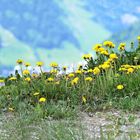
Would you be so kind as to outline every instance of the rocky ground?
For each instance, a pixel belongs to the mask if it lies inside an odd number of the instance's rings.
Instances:
[[[86,129],[85,128],[86,132],[88,138],[92,140],[93,139],[108,139],[112,137],[113,139],[120,140],[127,140],[132,139],[139,140],[140,138],[140,112],[133,113],[129,113],[113,110],[109,111],[92,113],[86,114],[88,113],[82,113],[81,118],[84,125]]]
[[[71,140],[110,140],[140,140],[140,112],[131,113],[118,111],[114,110],[109,110],[111,111],[105,111],[93,113],[87,113],[83,112],[79,114],[80,117],[76,120],[54,120],[50,119],[48,120],[43,120],[39,122],[34,121],[33,123],[28,123],[28,118],[22,116],[22,118],[17,118],[12,114],[7,113],[5,114],[1,114],[0,121],[0,140],[16,140],[25,140],[55,140],[59,139],[66,140],[64,139]],[[61,139],[60,136],[57,135],[61,135]]]

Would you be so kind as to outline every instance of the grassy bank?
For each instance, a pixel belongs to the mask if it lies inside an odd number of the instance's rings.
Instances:
[[[39,70],[38,74],[32,71],[29,71],[30,63],[26,62],[26,64],[22,59],[17,60],[17,64],[19,65],[20,69],[19,71],[16,70],[14,75],[11,75],[6,78],[0,78],[0,107],[1,113],[10,113],[10,114],[22,117],[26,116],[33,124],[35,120],[37,124],[40,120],[43,127],[48,127],[42,129],[48,129],[47,136],[51,139],[64,139],[67,134],[67,139],[80,139],[85,139],[86,135],[85,137],[81,131],[84,128],[78,127],[77,131],[73,126],[75,119],[79,117],[78,113],[81,112],[87,112],[87,113],[114,109],[126,111],[131,112],[136,112],[140,110],[140,37],[138,37],[138,45],[136,48],[132,42],[130,46],[131,48],[129,52],[126,49],[125,43],[120,43],[117,52],[117,47],[110,41],[106,41],[102,44],[97,44],[92,48],[96,53],[96,57],[94,60],[91,54],[87,54],[83,55],[83,60],[86,61],[86,65],[78,65],[76,70],[72,71],[71,73],[67,73],[67,66],[61,67],[55,62],[50,63],[51,71],[47,72],[43,71],[43,62],[37,62],[37,66]],[[23,120],[16,117],[15,127],[21,126],[23,127],[26,121],[25,117]],[[53,123],[51,126],[50,122],[44,125],[41,119],[45,120],[50,118],[59,122],[57,124]],[[65,128],[64,126],[68,124],[59,121],[62,120],[69,119],[69,126]],[[47,133],[42,131],[38,137],[43,136],[41,139],[45,139],[44,134]],[[19,133],[26,136],[25,134],[22,129]],[[71,119],[73,123],[71,127],[70,123]],[[54,135],[49,136],[50,133],[54,133]],[[81,123],[77,123],[76,125],[81,125]],[[38,129],[38,123],[36,127]],[[77,138],[76,138],[78,133],[78,138]],[[61,74],[58,73],[61,71]]]

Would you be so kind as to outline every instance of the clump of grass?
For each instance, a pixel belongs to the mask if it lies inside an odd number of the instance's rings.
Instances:
[[[84,135],[82,130],[82,126],[76,122],[69,120],[53,120],[37,118],[35,120],[35,112],[34,114],[26,115],[24,114],[20,115],[16,115],[12,116],[12,115],[8,118],[4,116],[2,117],[4,117],[1,123],[1,128],[0,126],[1,134],[0,133],[1,140],[9,139],[7,140],[22,140],[20,139],[27,140],[32,140],[30,139],[39,140],[37,139],[46,140],[44,139],[50,140],[54,139],[55,140],[62,140],[69,139],[67,140],[79,139],[84,140]]]

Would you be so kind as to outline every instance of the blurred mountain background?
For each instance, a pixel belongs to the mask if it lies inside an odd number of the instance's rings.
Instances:
[[[90,0],[0,0],[0,76],[7,71],[12,70],[16,64],[15,61],[19,58],[23,59],[28,62],[34,64],[38,61],[43,61],[47,66],[50,62],[55,61],[61,64],[68,64],[75,63],[81,61],[82,54],[87,53],[93,53],[91,49],[93,45],[97,43],[101,43],[105,40],[109,39],[113,40],[117,44],[123,42],[130,43],[131,41],[135,41],[137,36],[140,35],[140,0],[132,0],[134,1],[126,0],[100,0],[96,1]]]

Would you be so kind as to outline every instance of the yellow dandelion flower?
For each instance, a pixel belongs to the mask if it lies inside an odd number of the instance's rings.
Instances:
[[[51,67],[56,68],[58,67],[58,64],[56,62],[52,62],[50,65]]]
[[[42,97],[39,99],[39,102],[45,102],[46,100],[46,98]]]
[[[117,89],[120,90],[121,90],[125,87],[122,85],[117,85]]]
[[[114,62],[112,61],[114,60],[110,58],[109,57],[107,61],[110,63]]]
[[[54,79],[50,77],[50,78],[47,79],[48,82],[53,82],[54,80]]]
[[[93,70],[92,69],[88,69],[87,72],[89,73],[93,73]]]
[[[100,73],[100,69],[97,67],[96,66],[93,70],[94,75],[98,75]]]
[[[84,59],[91,59],[92,57],[92,55],[90,54],[85,54],[81,57]]]
[[[78,74],[82,74],[82,71],[80,70],[76,70],[75,73]]]
[[[39,67],[43,66],[43,62],[40,61],[35,64]]]
[[[23,65],[25,65],[25,67],[27,67],[31,66],[29,62],[27,62]]]
[[[124,43],[120,43],[120,46],[119,44],[118,50],[122,51],[126,49],[125,48],[126,44]]]
[[[50,73],[55,74],[57,74],[59,72],[55,69],[54,69],[50,71]]]
[[[22,59],[18,59],[17,61],[17,65],[18,64],[22,65],[23,64],[23,60]]]
[[[72,86],[73,85],[76,85],[78,82],[79,78],[77,77],[75,78],[71,81]]]
[[[113,59],[118,59],[118,56],[114,53],[113,53],[109,55],[109,58],[115,60]]]
[[[70,78],[76,76],[72,73],[68,74],[68,77]]]
[[[100,50],[98,49],[102,47],[102,44],[96,44],[92,49],[96,51],[97,52]]]
[[[127,74],[132,73],[134,72],[134,68],[131,68],[131,67],[127,69]]]
[[[30,82],[31,81],[30,77],[28,77],[24,79],[26,80],[24,81]]]
[[[113,48],[115,47],[115,44],[113,42],[109,41],[105,41],[103,44],[103,45],[108,47]]]
[[[102,54],[108,56],[109,54],[107,50],[104,50],[100,52]]]
[[[17,80],[17,78],[15,77],[10,77],[9,80],[12,81]]]
[[[41,93],[37,92],[32,95],[36,96],[40,94]]]
[[[105,49],[101,47],[101,48],[98,49],[98,52],[102,53],[100,52],[105,51]]]
[[[85,81],[87,81],[91,82],[93,80],[92,77],[87,77],[86,76]]]
[[[108,60],[103,63],[103,64],[107,65],[111,65],[111,62]]]
[[[106,69],[110,68],[110,65],[106,63],[102,64],[101,67],[102,69]]]
[[[30,74],[30,71],[28,70],[23,70],[23,74],[26,75]]]

